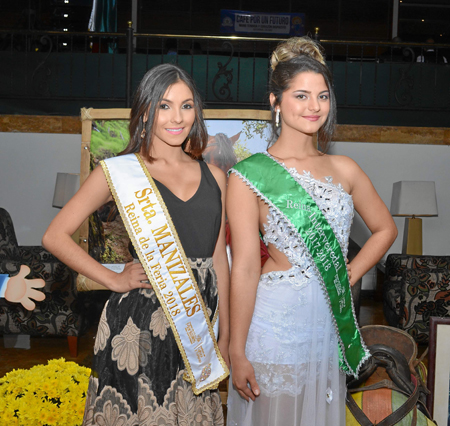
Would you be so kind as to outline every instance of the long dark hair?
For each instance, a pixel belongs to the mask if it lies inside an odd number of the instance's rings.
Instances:
[[[129,127],[130,139],[129,143],[125,149],[119,155],[139,152],[143,151],[150,162],[154,160],[150,155],[150,150],[152,142],[152,129],[155,119],[157,109],[161,100],[169,87],[174,84],[181,81],[185,83],[191,91],[193,95],[193,99],[195,115],[195,120],[188,136],[182,145],[183,149],[187,149],[188,154],[194,158],[200,158],[207,144],[207,130],[203,119],[202,104],[200,96],[190,75],[185,71],[179,67],[173,64],[162,64],[151,69],[145,74],[138,87],[135,93],[131,110]],[[140,136],[145,128],[144,137]],[[144,123],[144,116],[148,117]]]
[[[327,150],[335,129],[337,116],[336,98],[334,93],[331,73],[326,65],[319,46],[312,40],[307,37],[301,38],[293,38],[279,45],[272,55],[271,62],[272,70],[269,83],[269,93],[273,93],[275,97],[275,103],[271,106],[272,116],[272,139],[271,143],[273,143],[279,135],[279,128],[277,128],[275,121],[275,107],[281,103],[283,93],[289,88],[291,82],[299,73],[306,72],[313,72],[323,76],[330,94],[330,108],[329,113],[325,122],[318,132],[318,146],[324,154]]]

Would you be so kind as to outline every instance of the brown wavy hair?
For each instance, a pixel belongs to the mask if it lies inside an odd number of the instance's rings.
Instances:
[[[198,159],[202,159],[202,153],[207,145],[207,130],[204,122],[202,108],[202,101],[191,76],[181,68],[173,64],[162,64],[151,69],[144,75],[135,93],[131,109],[129,126],[130,140],[127,146],[119,155],[142,152],[151,163],[155,159],[150,155],[150,151],[152,144],[152,129],[157,114],[157,110],[161,100],[169,87],[174,84],[181,81],[185,83],[191,91],[193,95],[193,99],[195,115],[195,120],[187,138],[182,144],[182,148],[192,157]],[[141,139],[141,134],[145,128],[145,136]],[[148,117],[145,122],[144,117]]]
[[[274,105],[271,105],[272,119],[272,139],[271,144],[278,138],[280,129],[275,125],[275,107],[280,104],[284,92],[288,89],[293,78],[298,74],[304,72],[314,72],[323,76],[328,89],[330,93],[330,110],[327,118],[325,122],[318,132],[318,145],[323,153],[327,152],[336,125],[337,111],[336,100],[333,88],[332,77],[331,73],[327,67],[321,46],[308,37],[294,37],[278,45],[270,58],[271,72],[269,84],[269,93],[273,93],[276,99]]]

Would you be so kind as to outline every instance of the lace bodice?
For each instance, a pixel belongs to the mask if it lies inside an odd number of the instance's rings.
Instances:
[[[332,177],[326,177],[326,182],[315,179],[310,172],[304,171],[302,175],[294,168],[289,169],[281,163],[280,164],[287,169],[294,178],[308,193],[314,200],[323,213],[330,224],[340,244],[344,257],[346,257],[348,250],[348,242],[354,214],[352,197],[344,190],[340,184],[334,185]],[[263,239],[266,245],[270,243],[274,245],[276,249],[285,254],[291,264],[300,267],[304,274],[305,278],[309,278],[311,266],[310,258],[307,254],[305,245],[301,243],[299,245],[298,235],[290,228],[289,223],[283,216],[278,213],[276,209],[269,205],[269,212],[267,218],[267,222],[264,226],[265,234]]]

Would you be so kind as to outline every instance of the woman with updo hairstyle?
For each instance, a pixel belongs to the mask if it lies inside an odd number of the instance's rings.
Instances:
[[[293,38],[282,44],[273,52],[270,63],[271,65],[271,71],[269,85],[269,93],[273,94],[275,100],[271,102],[272,118],[272,126],[273,142],[277,139],[281,130],[280,122],[277,126],[277,117],[276,106],[280,104],[283,94],[288,88],[292,79],[296,74],[304,72],[311,72],[322,75],[329,92],[329,111],[325,121],[318,131],[317,139],[320,150],[324,153],[328,150],[328,146],[334,132],[336,124],[337,112],[336,102],[332,82],[332,76],[326,64],[319,45],[315,44],[312,40],[305,37],[306,38]]]
[[[269,87],[273,137],[266,152],[255,154],[234,166],[229,172],[226,209],[233,240],[230,306],[230,344],[231,376],[228,403],[227,425],[232,426],[345,426],[346,375],[357,376],[361,365],[370,355],[361,337],[354,312],[350,288],[355,283],[381,259],[396,238],[397,231],[391,215],[367,176],[353,160],[344,156],[326,154],[336,123],[336,105],[331,76],[319,45],[307,37],[290,39],[280,44],[272,54]],[[355,258],[347,264],[348,244],[354,209],[359,213],[372,234]],[[261,269],[259,235],[268,247],[269,258]]]

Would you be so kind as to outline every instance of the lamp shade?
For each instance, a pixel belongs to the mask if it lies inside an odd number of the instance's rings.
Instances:
[[[390,211],[393,216],[412,216],[423,217],[438,216],[437,201],[434,181],[400,181],[393,184],[393,188]]]
[[[77,191],[79,187],[79,174],[67,173],[62,173],[58,172],[57,175],[54,194],[52,206],[54,207],[61,208],[70,200]]]

